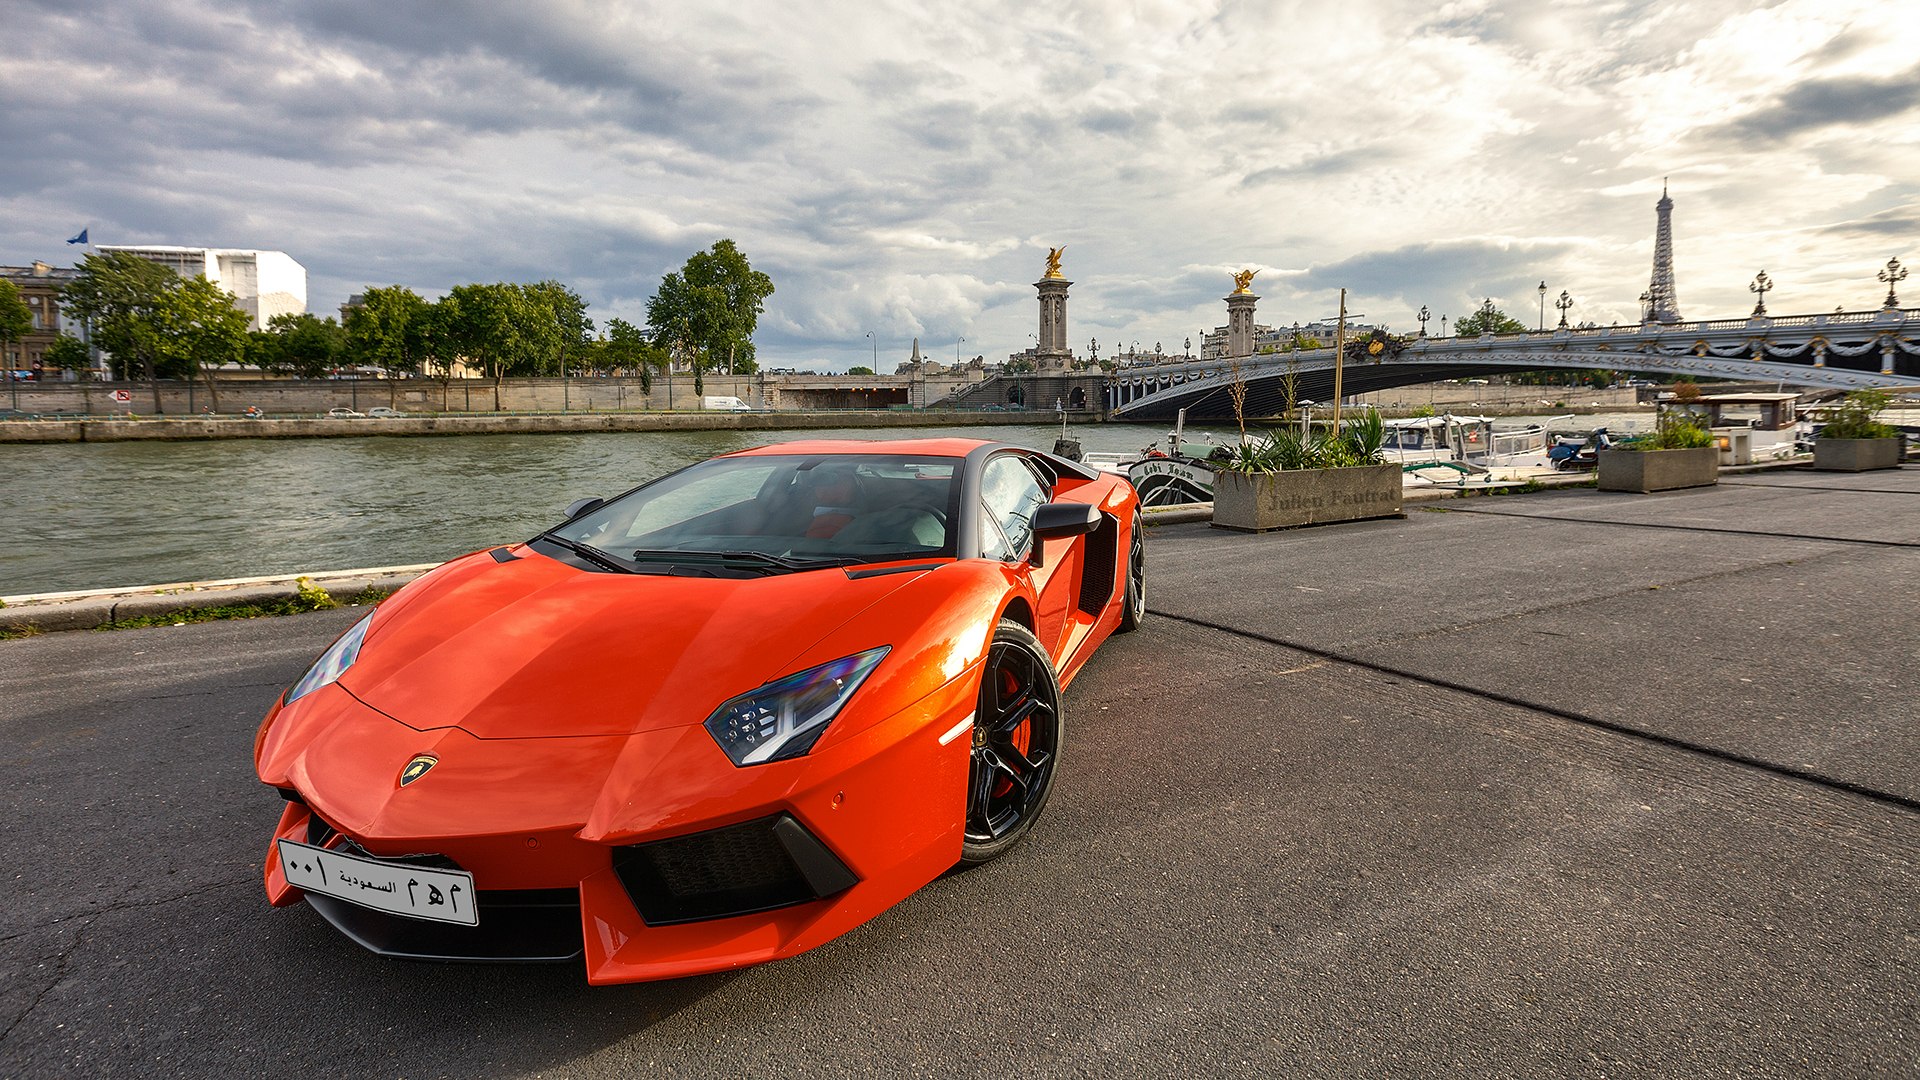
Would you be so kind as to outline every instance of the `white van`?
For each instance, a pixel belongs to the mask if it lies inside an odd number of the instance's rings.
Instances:
[[[724,396],[708,395],[702,397],[702,408],[707,410],[722,411],[753,411],[752,407],[736,396]]]

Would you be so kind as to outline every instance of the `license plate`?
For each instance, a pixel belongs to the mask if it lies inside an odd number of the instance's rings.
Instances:
[[[465,872],[392,863],[282,839],[278,840],[278,851],[287,881],[296,887],[399,916],[472,926],[478,924],[472,875]]]

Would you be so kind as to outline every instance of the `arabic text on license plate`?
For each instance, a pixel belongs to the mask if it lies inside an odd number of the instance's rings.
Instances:
[[[471,874],[464,872],[386,862],[283,839],[278,841],[278,852],[288,883],[307,891],[324,894],[377,910],[401,916],[466,925],[478,925]]]

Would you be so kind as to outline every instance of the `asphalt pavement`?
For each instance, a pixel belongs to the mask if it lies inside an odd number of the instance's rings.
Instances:
[[[577,967],[440,966],[386,961],[359,950],[305,908],[269,909],[259,875],[279,799],[251,776],[249,746],[265,706],[357,612],[110,632],[68,632],[0,643],[0,972],[0,1075],[737,1076],[873,1075],[1114,1076],[1914,1077],[1920,1067],[1920,742],[1912,689],[1920,652],[1909,599],[1920,584],[1920,468],[1850,476],[1793,470],[1729,479],[1716,488],[1642,496],[1576,491],[1447,502],[1400,519],[1251,536],[1180,523],[1153,531],[1146,627],[1107,645],[1067,692],[1068,740],[1048,813],[1025,845],[994,865],[944,878],[852,934],[798,958],[719,977],[591,989]]]

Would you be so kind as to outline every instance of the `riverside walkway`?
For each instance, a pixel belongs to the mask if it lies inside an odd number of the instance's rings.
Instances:
[[[839,942],[775,965],[679,982],[590,989],[575,966],[455,968],[388,962],[357,949],[304,909],[269,910],[258,877],[279,798],[252,778],[248,747],[265,706],[356,614],[349,611],[110,633],[54,633],[0,644],[0,798],[11,862],[0,887],[0,1075],[336,1072],[357,1075],[1317,1075],[1899,1077],[1920,1072],[1920,742],[1911,695],[1920,637],[1889,601],[1920,588],[1920,468],[1851,475],[1788,469],[1724,478],[1718,487],[1639,497],[1580,490],[1432,503],[1390,520],[1251,536],[1178,523],[1153,530],[1145,629],[1107,644],[1069,690],[1063,769],[1045,818],[1024,847],[993,865],[943,879]]]

